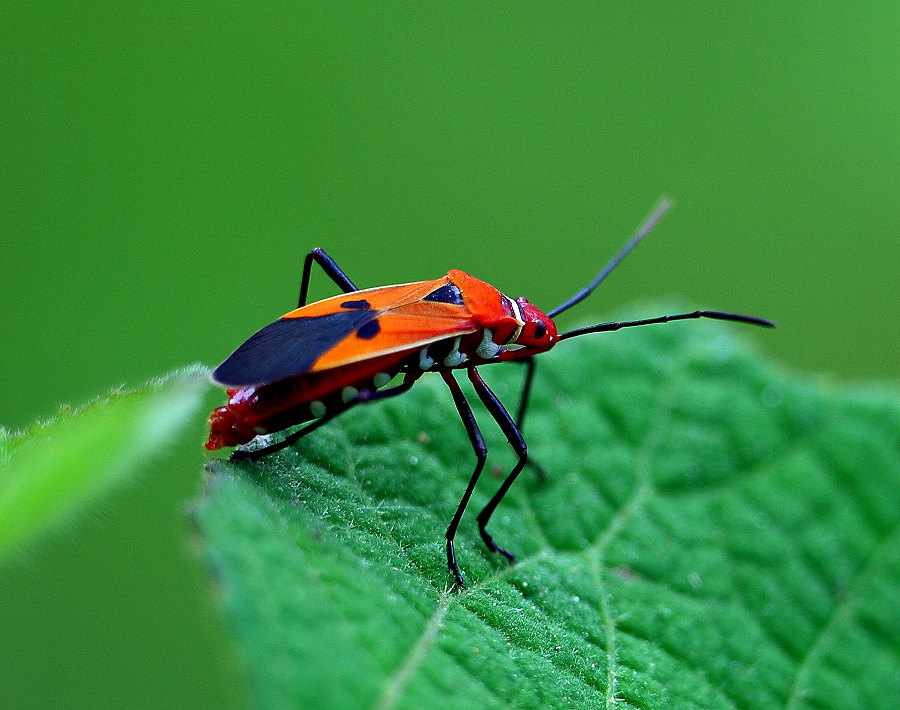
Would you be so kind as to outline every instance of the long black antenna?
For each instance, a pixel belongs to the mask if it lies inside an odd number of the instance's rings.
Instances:
[[[663,197],[656,205],[634,234],[612,259],[598,274],[591,283],[565,302],[547,313],[549,317],[553,318],[585,299],[614,269],[649,233],[656,225],[673,204],[671,198]]]
[[[725,312],[697,310],[689,313],[662,316],[632,321],[602,323],[597,325],[576,329],[559,335],[558,339],[562,340],[590,333],[613,331],[623,328],[647,325],[688,319],[705,318],[740,322],[765,327],[775,327],[774,322],[758,317]]]

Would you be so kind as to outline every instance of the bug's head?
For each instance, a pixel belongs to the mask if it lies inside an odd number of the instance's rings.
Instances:
[[[572,330],[559,334],[552,319],[584,300],[641,241],[662,217],[672,204],[670,199],[662,199],[632,237],[590,283],[565,302],[549,311],[549,316],[522,298],[516,299],[514,309],[518,311],[516,320],[523,323],[522,328],[511,336],[510,342],[521,347],[504,349],[499,355],[499,360],[522,360],[549,349],[559,341],[591,333],[614,331],[623,328],[697,318],[707,318],[739,322],[766,327],[775,327],[772,322],[758,317],[718,311],[698,311],[623,322],[608,322]]]
[[[552,319],[535,306],[527,301],[523,296],[515,300],[520,309],[524,324],[514,342],[519,345],[544,351],[550,349],[558,340],[557,329]]]

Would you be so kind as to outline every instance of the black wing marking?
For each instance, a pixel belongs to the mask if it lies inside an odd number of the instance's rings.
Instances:
[[[434,291],[423,297],[423,301],[432,301],[441,303],[445,303],[457,305],[465,305],[461,293],[457,286],[451,282],[444,285]]]
[[[357,300],[351,300],[345,301],[340,304],[341,308],[348,309],[357,309],[355,310],[371,309],[371,305],[367,300],[363,299]]]
[[[361,338],[373,337],[379,330],[376,310],[353,309],[327,315],[296,318],[282,318],[259,330],[233,352],[213,373],[213,379],[222,385],[243,387],[271,383],[305,374],[309,371],[317,359],[339,342],[357,330]]]

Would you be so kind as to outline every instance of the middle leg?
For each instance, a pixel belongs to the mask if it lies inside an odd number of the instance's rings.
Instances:
[[[460,521],[484,466],[487,455],[487,448],[470,407],[451,371],[445,371],[441,374],[451,391],[456,407],[469,435],[470,440],[477,458],[476,465],[462,498],[445,534],[447,542],[446,549],[448,566],[455,579],[455,584],[461,588],[466,587],[456,559],[454,545],[454,540]]]
[[[527,446],[518,427],[503,405],[482,379],[476,368],[469,369],[468,373],[476,392],[505,435],[509,443],[518,456],[517,462],[498,490],[485,507],[478,515],[479,532],[488,549],[494,552],[499,552],[509,560],[514,562],[514,555],[510,552],[495,543],[491,535],[487,532],[486,527],[494,511],[509,489],[527,462]]]

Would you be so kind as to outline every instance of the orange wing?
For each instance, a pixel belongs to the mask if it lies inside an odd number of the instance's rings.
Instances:
[[[363,290],[332,297],[294,310],[254,334],[214,371],[213,378],[221,384],[241,387],[266,384],[396,352],[412,351],[442,339],[475,332],[481,327],[463,301],[460,291],[448,276],[434,280]]]

